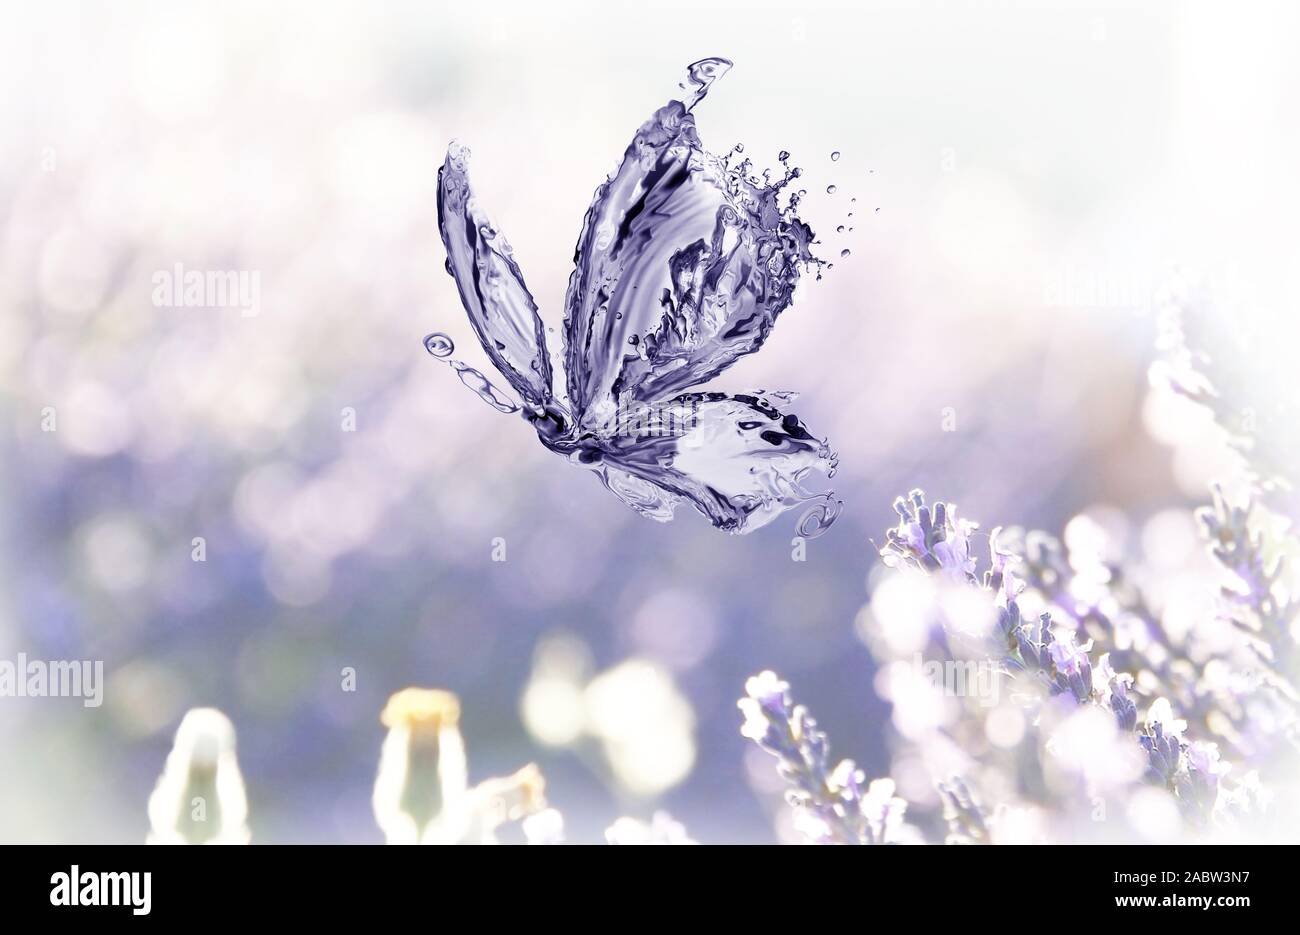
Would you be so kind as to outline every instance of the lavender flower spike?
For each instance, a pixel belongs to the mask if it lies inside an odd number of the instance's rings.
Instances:
[[[792,704],[787,684],[768,670],[746,681],[746,696],[737,703],[745,717],[741,732],[779,760],[778,771],[790,786],[785,798],[796,811],[796,825],[812,842],[822,844],[878,844],[899,843],[913,831],[902,823],[907,803],[894,795],[893,780],[877,779],[866,786],[864,774],[848,759],[833,768],[828,767],[828,742],[805,707]]]
[[[895,499],[894,508],[900,517],[900,525],[888,531],[886,545],[879,550],[884,562],[891,566],[910,566],[927,572],[941,571],[956,579],[974,581],[975,560],[970,551],[970,538],[978,527],[969,521],[956,519],[954,506],[940,502],[928,506],[923,491],[914,488],[907,496]]]

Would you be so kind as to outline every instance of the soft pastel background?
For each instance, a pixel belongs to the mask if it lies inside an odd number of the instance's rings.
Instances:
[[[1196,566],[1194,530],[1181,510],[1200,502],[1223,459],[1183,411],[1148,389],[1156,288],[1175,262],[1211,280],[1227,315],[1258,316],[1280,354],[1294,345],[1300,184],[1300,75],[1293,4],[861,2],[802,4],[710,1],[645,5],[609,3],[47,3],[10,9],[0,40],[0,467],[1,657],[104,659],[106,703],[91,711],[73,699],[0,699],[0,840],[143,840],[147,798],[185,708],[215,704],[235,721],[255,841],[380,841],[369,805],[387,694],[408,684],[445,686],[461,694],[472,780],[538,761],[574,838],[594,841],[615,817],[667,808],[700,840],[764,841],[787,835],[771,761],[740,738],[735,702],[747,674],[777,668],[845,754],[876,775],[888,769],[883,706],[857,626],[893,496],[918,485],[983,522],[1060,528],[1082,510],[1100,516],[1138,567]],[[645,521],[541,447],[523,422],[491,412],[421,349],[426,331],[450,332],[467,363],[483,366],[444,264],[435,221],[435,171],[453,137],[473,147],[479,193],[509,238],[547,321],[555,326],[583,210],[641,121],[673,94],[688,62],[714,54],[737,63],[696,112],[704,143],[719,152],[738,142],[762,165],[787,148],[805,171],[808,213],[836,267],[805,287],[762,351],[718,379],[719,388],[800,390],[799,416],[840,451],[841,521],[792,562],[793,515],[745,538],[726,538],[685,508],[670,526]],[[175,266],[258,272],[262,311],[154,307],[151,277]],[[1212,580],[1163,591],[1185,612],[1208,613]],[[1284,371],[1259,362],[1261,393]],[[193,537],[206,538],[207,562],[190,561]],[[490,561],[494,538],[506,540],[507,562]],[[40,429],[45,407],[57,411],[57,432]],[[340,689],[344,667],[356,669],[356,692]],[[341,431],[343,409],[355,409],[356,432]]]

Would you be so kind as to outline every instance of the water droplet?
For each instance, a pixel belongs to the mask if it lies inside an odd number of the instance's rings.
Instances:
[[[837,190],[837,186],[833,184],[827,185],[826,192],[829,194],[834,194]]]
[[[830,155],[831,161],[838,161],[841,155],[839,151],[833,151]]]
[[[826,496],[803,513],[796,526],[796,534],[804,539],[810,539],[818,537],[827,531],[842,512],[843,502]]]
[[[435,332],[426,336],[423,340],[424,345],[428,353],[438,358],[445,358],[454,352],[455,348],[452,340],[447,334]]]
[[[840,254],[841,258],[845,258],[849,257],[851,253],[850,249],[846,248],[842,250]]]
[[[846,229],[844,225],[839,225],[836,229],[837,233],[844,233]]]
[[[778,160],[784,164],[790,157],[790,152],[783,150],[778,153]]]

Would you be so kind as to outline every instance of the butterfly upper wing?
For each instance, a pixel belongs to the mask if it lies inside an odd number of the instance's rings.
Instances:
[[[478,205],[467,174],[468,150],[453,143],[439,172],[438,199],[439,226],[448,257],[447,268],[456,281],[463,305],[482,346],[496,368],[528,403],[542,407],[552,396],[552,374],[544,336],[544,328],[535,303],[512,256],[509,244]]]
[[[646,407],[644,421],[628,426],[625,415],[621,431],[603,440],[602,480],[611,491],[642,514],[663,521],[671,519],[677,502],[688,501],[720,529],[744,534],[765,525],[786,510],[824,495],[808,492],[802,485],[813,470],[833,474],[837,461],[825,442],[811,435],[797,417],[777,409],[793,398],[786,394],[746,394],[698,393],[681,395],[664,406]]]
[[[617,171],[600,187],[585,218],[566,299],[566,361],[568,393],[577,419],[587,427],[606,420],[620,398],[645,401],[664,399],[715,376],[741,356],[759,348],[778,314],[790,303],[801,263],[810,260],[811,230],[776,207],[777,187],[757,185],[702,149],[691,115],[680,102],[669,102],[638,130]]]

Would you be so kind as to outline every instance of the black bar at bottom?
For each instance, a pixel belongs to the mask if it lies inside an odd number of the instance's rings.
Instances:
[[[836,869],[853,878],[865,901],[910,903],[926,892],[954,911],[996,904],[1020,917],[1038,910],[1079,918],[1141,916],[1154,919],[1194,912],[1225,922],[1260,908],[1281,911],[1290,855],[1274,848],[1192,847],[889,848],[849,855],[826,848],[788,849],[779,856],[733,855],[724,874],[690,873],[694,859],[709,861],[696,847],[671,857],[605,855],[600,863],[612,872],[595,874],[579,855],[573,868],[564,868],[565,853],[490,856],[484,849],[298,847],[178,848],[52,846],[10,850],[10,867],[0,878],[0,893],[8,920],[36,917],[82,922],[116,917],[116,921],[177,920],[215,922],[292,916],[296,923],[389,916],[395,911],[418,913],[431,920],[446,911],[472,922],[478,905],[495,917],[502,906],[475,894],[499,891],[522,910],[535,890],[533,911],[573,913],[614,899],[681,909],[684,900],[743,912],[776,897],[777,887],[816,893],[822,906],[830,892],[818,878]]]

